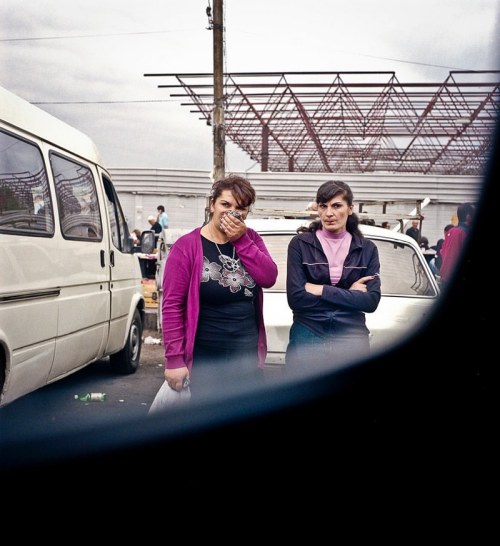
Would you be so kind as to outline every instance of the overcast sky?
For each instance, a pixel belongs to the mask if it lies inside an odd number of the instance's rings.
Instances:
[[[88,134],[99,148],[107,167],[138,167],[212,170],[213,146],[211,129],[177,99],[170,99],[168,89],[157,88],[165,79],[143,77],[145,73],[211,72],[213,68],[213,33],[209,30],[206,9],[214,0],[22,0],[0,0],[0,85],[31,102],[43,103],[42,108]],[[422,81],[442,82],[452,69],[498,70],[499,0],[251,0],[224,0],[226,68],[229,72],[263,71],[394,71],[400,82]],[[258,170],[253,161],[229,141],[226,146],[226,171]]]

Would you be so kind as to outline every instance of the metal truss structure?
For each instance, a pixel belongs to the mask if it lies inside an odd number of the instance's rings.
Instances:
[[[500,105],[500,71],[451,71],[443,82],[400,83],[394,72],[299,72],[225,73],[225,135],[260,164],[262,171],[285,172],[324,172],[361,173],[368,172],[473,175],[483,175],[492,147]],[[171,97],[189,98],[191,102],[180,102],[184,106],[196,106],[191,112],[201,114],[201,119],[210,125],[214,104],[212,73],[144,74],[150,76],[173,78],[175,83],[161,84],[159,88],[182,88],[183,93],[170,93]]]

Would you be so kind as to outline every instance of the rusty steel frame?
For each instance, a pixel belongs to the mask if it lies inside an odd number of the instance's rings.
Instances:
[[[393,72],[290,72],[228,73],[224,75],[225,134],[261,166],[261,171],[286,172],[331,172],[356,173],[371,172],[461,175],[483,175],[493,144],[494,132],[500,107],[500,71],[451,71],[443,82],[400,83]],[[144,74],[144,76],[173,78],[176,83],[158,85],[159,88],[181,88],[184,93],[170,93],[171,98],[188,98],[191,102],[180,102],[184,106],[195,106],[191,113],[201,114],[200,119],[211,125],[214,105],[212,83],[205,83],[214,77],[212,73],[185,73],[181,74]]]

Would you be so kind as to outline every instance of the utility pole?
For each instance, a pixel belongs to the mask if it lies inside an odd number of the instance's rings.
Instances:
[[[214,182],[225,176],[225,134],[224,111],[224,81],[223,83],[224,43],[223,10],[223,0],[214,0],[213,5],[213,62],[214,72],[213,76],[214,94],[213,125],[213,145],[214,149],[213,170],[212,174]]]

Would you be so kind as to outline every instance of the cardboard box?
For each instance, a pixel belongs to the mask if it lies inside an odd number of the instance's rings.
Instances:
[[[145,299],[145,308],[158,308],[158,295],[156,283],[155,279],[143,279],[142,281],[143,291]]]

